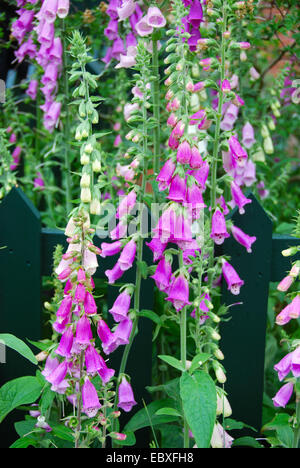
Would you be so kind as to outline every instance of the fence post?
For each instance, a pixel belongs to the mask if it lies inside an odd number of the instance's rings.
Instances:
[[[239,302],[243,303],[229,309],[231,320],[222,324],[221,331],[222,338],[221,348],[225,356],[224,364],[227,371],[227,382],[224,387],[229,393],[233,411],[233,418],[248,424],[259,430],[261,426],[264,379],[264,367],[266,327],[268,296],[271,267],[272,251],[272,224],[265,212],[254,196],[250,195],[252,203],[246,206],[246,214],[241,216],[237,210],[232,211],[231,218],[234,224],[250,235],[255,235],[257,239],[253,246],[252,253],[247,253],[246,249],[239,244],[231,237],[224,242],[223,253],[231,257],[230,263],[234,266],[245,283],[239,296],[234,296],[228,291],[224,280],[222,287],[222,301],[229,305]]]

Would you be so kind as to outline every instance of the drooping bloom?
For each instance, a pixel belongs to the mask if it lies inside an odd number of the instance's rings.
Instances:
[[[117,7],[117,11],[119,19],[119,21],[122,21],[129,17],[134,13],[136,6],[136,4],[134,0],[124,0],[122,1],[122,5],[121,7]]]
[[[300,316],[300,294],[297,294],[297,295],[290,304],[289,313],[290,318],[295,319],[299,318]]]
[[[171,302],[177,311],[179,311],[185,306],[190,304],[189,299],[189,283],[184,275],[181,274],[177,277],[173,277],[168,293],[168,297],[165,299]]]
[[[116,346],[117,347],[121,345],[127,345],[129,342],[133,324],[131,319],[127,317],[119,323],[114,333],[114,342]]]
[[[74,338],[73,333],[72,327],[69,327],[63,334],[60,341],[59,345],[55,353],[66,358],[70,358],[71,356],[71,352]]]
[[[246,248],[248,253],[250,253],[252,252],[251,248],[253,243],[256,241],[256,237],[254,236],[250,236],[246,234],[239,228],[235,226],[232,226],[231,231],[235,240],[245,247]]]
[[[101,407],[97,393],[97,392],[94,386],[87,377],[82,387],[82,398],[83,410],[88,417],[91,418],[95,416]]]
[[[223,263],[222,272],[228,286],[228,290],[230,290],[232,294],[237,295],[240,293],[240,287],[244,285],[244,281],[240,278],[236,271],[230,263],[223,259]]]
[[[231,184],[231,192],[233,199],[234,204],[238,206],[240,215],[245,213],[245,211],[244,206],[247,204],[252,203],[252,199],[247,199],[238,185],[233,181]]]
[[[166,20],[162,13],[158,7],[152,6],[153,7],[149,7],[146,18],[147,18],[147,22],[150,27],[157,28],[161,28],[165,26],[166,24]]]
[[[114,350],[115,350],[117,346],[116,345],[115,347],[113,334],[108,326],[105,322],[104,320],[100,319],[98,322],[97,328],[97,332],[102,344],[103,351],[107,354],[108,354]]]
[[[186,141],[183,142],[179,144],[177,151],[177,161],[182,164],[189,164],[190,162],[191,156],[192,156],[190,144]]]
[[[156,179],[159,183],[159,190],[161,191],[166,189],[169,185],[172,179],[174,172],[176,168],[176,164],[170,159],[169,158],[161,169]]]
[[[114,320],[117,322],[121,322],[121,321],[126,319],[129,310],[131,298],[130,294],[125,290],[125,291],[120,294],[115,301],[112,307],[109,311],[113,316]]]
[[[274,371],[275,369],[278,373],[278,377],[281,382],[287,375],[288,375],[291,370],[292,353],[289,353],[274,366]]]
[[[85,361],[87,374],[91,375],[95,375],[102,367],[102,359],[93,345],[90,344],[86,349],[85,354]]]
[[[125,246],[122,252],[118,261],[119,266],[122,271],[125,271],[131,268],[134,260],[135,259],[136,249],[136,244],[134,240],[132,238]]]
[[[87,291],[85,296],[84,303],[84,308],[86,315],[90,316],[95,315],[96,315],[97,311],[97,308],[95,300],[92,294],[88,291]]]
[[[246,123],[243,128],[242,133],[242,137],[243,145],[248,149],[252,147],[255,142],[254,130],[252,126],[249,122],[246,122]]]
[[[283,385],[277,393],[274,398],[272,398],[275,407],[285,407],[289,401],[293,393],[293,383],[291,382],[286,383],[288,384]]]
[[[294,377],[299,378],[300,376],[300,346],[298,346],[291,354],[291,370]]]
[[[211,444],[212,448],[231,448],[234,439],[225,431],[223,427],[220,423],[216,423],[214,427],[214,428],[211,440]]]
[[[146,241],[146,245],[150,248],[153,253],[153,262],[155,262],[161,258],[164,251],[167,245],[167,243],[163,243],[159,238],[155,237],[148,243]]]
[[[169,286],[170,280],[172,274],[172,270],[171,263],[166,260],[165,256],[164,255],[163,257],[159,262],[156,269],[155,273],[151,276],[155,281],[156,285],[160,291],[165,291],[167,290]]]
[[[84,314],[79,320],[77,323],[76,332],[76,343],[81,349],[85,349],[90,343],[93,337],[89,320]]]
[[[183,178],[178,174],[176,174],[172,179],[171,181],[169,193],[167,197],[170,200],[178,202],[183,202],[185,201],[186,189],[186,180]]]
[[[123,377],[118,390],[118,406],[126,412],[130,412],[133,406],[137,404],[134,398],[134,396],[132,388],[130,384],[125,377]]]
[[[122,276],[124,272],[125,271],[121,269],[119,263],[117,262],[114,267],[110,270],[106,270],[105,273],[106,277],[107,276],[109,283],[110,284],[112,284]]]
[[[223,244],[224,240],[230,236],[227,231],[225,218],[222,212],[218,209],[217,209],[213,215],[212,220],[212,227],[210,236],[214,241],[217,245],[219,245]]]
[[[46,380],[51,383],[55,387],[60,385],[62,383],[66,376],[68,370],[68,366],[67,361],[64,361],[58,365],[49,375],[45,376]]]
[[[239,166],[241,167],[245,166],[248,157],[247,153],[242,147],[239,142],[237,138],[233,136],[231,136],[228,142],[230,150],[238,165]]]
[[[127,196],[123,197],[117,209],[116,218],[121,218],[125,215],[129,214],[131,212],[135,205],[136,201],[136,193],[133,189]]]
[[[121,241],[117,241],[111,244],[103,242],[101,245],[101,249],[102,251],[100,255],[104,258],[108,256],[112,256],[117,254],[121,251],[122,247],[122,243]]]

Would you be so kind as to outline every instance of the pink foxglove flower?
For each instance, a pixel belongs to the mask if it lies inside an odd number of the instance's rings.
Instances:
[[[170,281],[172,273],[172,270],[171,263],[166,260],[165,256],[163,256],[161,260],[159,262],[156,269],[155,273],[151,276],[155,281],[156,285],[160,291],[167,291]]]
[[[131,297],[129,293],[126,290],[120,294],[115,301],[112,307],[109,311],[113,316],[113,317],[116,322],[120,322],[126,319],[127,319],[128,313],[130,307]]]
[[[132,388],[130,384],[125,377],[123,377],[118,390],[118,406],[126,412],[130,412],[133,406],[137,404],[134,398],[134,396]]]
[[[72,327],[69,327],[63,334],[60,341],[59,345],[56,351],[56,355],[57,354],[64,357],[68,359],[69,358],[71,357],[71,352],[73,344],[74,337],[73,334]]]
[[[122,252],[118,261],[119,266],[122,271],[126,271],[132,267],[133,262],[135,258],[136,250],[136,244],[134,240],[130,240],[125,246]]]
[[[69,6],[70,8],[69,2],[70,4],[69,0],[58,0],[57,15],[58,17],[62,19],[66,17],[68,15],[69,11]]]
[[[46,375],[46,380],[52,384],[53,386],[57,386],[62,383],[66,376],[68,370],[68,366],[67,361],[64,361],[57,366],[52,373],[47,376]]]
[[[300,376],[300,346],[299,346],[292,352],[291,359],[291,370],[294,377],[299,378]]]
[[[77,323],[76,330],[76,343],[81,349],[85,349],[90,343],[90,342],[93,338],[93,336],[89,319],[84,315],[79,319]]]
[[[255,142],[254,130],[252,126],[249,122],[246,122],[246,123],[243,128],[242,133],[242,138],[243,144],[247,149],[252,147]]]
[[[167,197],[170,200],[178,202],[184,202],[186,198],[186,180],[183,178],[178,174],[176,174],[172,179],[171,181],[169,193]]]
[[[155,237],[148,243],[146,241],[146,245],[150,248],[153,253],[153,262],[155,262],[160,259],[161,259],[164,251],[167,245],[167,243],[163,243],[159,238]]]
[[[114,333],[114,342],[117,348],[120,345],[127,345],[129,342],[133,324],[132,322],[129,318],[125,318],[127,319],[122,320],[117,327]]]
[[[122,199],[117,209],[116,218],[120,219],[121,218],[125,215],[129,214],[131,212],[134,207],[136,203],[136,193],[133,189],[129,194]]]
[[[148,21],[147,16],[143,16],[135,26],[137,32],[139,36],[144,37],[149,35],[152,34],[154,28],[152,27],[154,26],[149,25]]]
[[[238,206],[240,215],[245,213],[245,211],[244,206],[247,204],[252,203],[252,199],[247,199],[239,187],[235,182],[231,182],[231,192],[233,199],[234,204]]]
[[[277,290],[284,292],[288,291],[289,287],[290,288],[294,281],[294,278],[290,275],[288,275],[281,281],[277,287]]]
[[[252,251],[252,244],[256,241],[256,237],[252,236],[249,236],[246,234],[239,228],[235,226],[232,226],[231,231],[235,240],[245,247],[246,248],[248,253],[251,253]]]
[[[101,407],[97,393],[97,392],[94,386],[90,381],[88,378],[86,378],[82,388],[82,398],[83,410],[88,417],[91,418],[95,417]]]
[[[121,269],[119,263],[117,262],[115,266],[110,270],[106,270],[105,273],[106,277],[107,276],[109,283],[110,284],[112,284],[122,276],[124,272],[125,271]]]
[[[178,277],[173,277],[168,293],[168,296],[166,300],[170,301],[173,305],[178,312],[185,306],[190,304],[189,299],[189,285],[187,280],[184,275],[180,274]]]
[[[121,241],[117,241],[115,242],[110,244],[108,243],[103,243],[101,244],[101,248],[102,252],[101,253],[101,257],[106,258],[104,257],[111,256],[118,254],[121,250],[122,248],[122,243]]]
[[[217,209],[213,215],[212,220],[212,228],[210,236],[214,241],[217,245],[219,245],[223,244],[224,240],[230,236],[227,231],[225,218],[222,212],[218,209]]]
[[[233,136],[231,136],[228,142],[230,150],[238,165],[239,166],[244,167],[248,157],[247,153],[242,147],[239,142],[237,138]]]
[[[177,151],[177,161],[182,164],[189,164],[190,162],[191,156],[192,156],[190,144],[186,141],[183,142],[179,144]]]
[[[286,384],[285,384],[277,393],[273,399],[272,398],[275,407],[285,407],[289,401],[293,393],[293,384],[294,383],[290,382]]]
[[[136,4],[134,0],[122,0],[122,4],[121,7],[117,7],[117,12],[119,19],[119,21],[122,21],[126,19],[131,16],[134,12],[136,7]]]
[[[240,278],[236,271],[231,264],[230,265],[227,261],[223,260],[223,263],[222,272],[228,286],[228,290],[230,290],[232,294],[237,295],[240,293],[240,287],[244,285],[244,281]]]
[[[281,382],[287,375],[288,375],[291,370],[292,357],[292,353],[289,353],[274,366],[274,370],[278,372],[278,377]]]
[[[148,11],[146,16],[148,25],[151,27],[156,28],[160,28],[165,26],[166,24],[166,20],[165,18],[158,7],[152,6],[154,7],[149,7]]]
[[[189,162],[190,166],[192,169],[196,169],[200,168],[203,164],[203,160],[202,159],[199,151],[197,147],[195,146],[193,146],[191,150],[191,157]]]
[[[156,179],[159,183],[159,190],[161,191],[166,189],[169,185],[172,179],[174,172],[176,168],[176,164],[170,159],[169,158],[161,169]]]
[[[89,344],[85,351],[85,357],[86,371],[88,375],[94,376],[102,367],[102,359],[101,357],[93,345]]]

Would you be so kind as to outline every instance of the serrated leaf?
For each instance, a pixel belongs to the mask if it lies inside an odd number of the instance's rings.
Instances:
[[[198,448],[209,448],[216,417],[217,403],[217,397],[215,384],[209,375],[203,371],[196,371],[192,376],[186,372],[182,376],[180,379],[180,393],[183,405],[184,413],[189,427],[195,438]]]
[[[0,334],[0,342],[2,341],[5,345],[6,346],[14,350],[34,364],[36,365],[39,363],[31,350],[23,341],[11,334]]]

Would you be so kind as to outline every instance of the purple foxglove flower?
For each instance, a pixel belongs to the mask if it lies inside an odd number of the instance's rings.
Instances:
[[[57,358],[53,358],[49,355],[46,360],[45,367],[41,373],[46,379],[59,365],[59,361]]]
[[[83,260],[83,266],[86,272],[90,275],[94,275],[98,266],[97,256],[95,252],[95,249],[99,255],[100,253],[100,248],[98,252],[97,247],[89,243],[90,248],[84,249]],[[92,250],[89,249],[91,248]]]
[[[170,200],[178,202],[184,202],[185,200],[186,188],[186,180],[182,178],[181,178],[179,174],[177,174],[172,178],[169,193],[167,197]]]
[[[49,56],[49,61],[57,65],[60,65],[62,62],[63,48],[61,40],[59,37],[56,37],[53,42],[52,46],[49,50],[48,52]]]
[[[177,215],[175,220],[174,227],[171,238],[171,240],[177,243],[178,242],[190,242],[192,239],[192,234],[190,226],[188,222],[185,218],[183,214],[178,214],[180,215]]]
[[[172,179],[174,172],[176,168],[176,164],[170,159],[168,159],[160,171],[156,179],[159,183],[159,190],[161,191],[166,189],[169,185]]]
[[[102,347],[105,353],[108,354],[107,350],[108,351],[113,340],[114,339],[113,334],[108,326],[105,322],[104,320],[100,319],[98,322],[97,328],[97,332],[100,339],[102,343]]]
[[[239,228],[235,226],[232,226],[231,231],[235,240],[245,247],[246,248],[248,253],[251,253],[252,251],[251,246],[252,248],[252,244],[256,241],[256,237],[252,236],[249,236],[246,234]]]
[[[68,366],[67,361],[64,361],[58,365],[59,366],[55,368],[51,374],[46,377],[45,377],[47,381],[51,383],[54,386],[59,386],[65,378],[68,370]]]
[[[57,15],[58,17],[62,19],[66,17],[68,15],[69,11],[69,6],[70,8],[69,1],[70,0],[58,0]]]
[[[148,25],[151,27],[156,28],[160,28],[165,26],[166,24],[166,20],[165,18],[158,7],[152,6],[153,7],[150,6],[149,8],[146,16]]]
[[[110,270],[106,270],[105,273],[106,277],[107,276],[109,283],[110,284],[112,284],[122,276],[124,272],[120,267],[119,263],[117,262],[114,267]]]
[[[134,396],[132,388],[130,384],[125,377],[123,377],[118,390],[118,406],[126,412],[130,412],[133,406],[137,404],[134,398]]]
[[[132,322],[129,318],[125,318],[127,319],[122,320],[117,327],[114,333],[114,341],[118,347],[120,345],[125,345],[129,343],[129,341],[132,329]]]
[[[84,303],[85,298],[86,294],[86,288],[83,284],[79,283],[80,284],[77,284],[74,297],[74,301],[77,303]]]
[[[236,119],[234,119],[230,118],[226,113],[222,121],[221,122],[220,126],[221,130],[226,131],[231,131],[233,129],[235,122]]]
[[[120,61],[115,67],[116,69],[125,68],[131,68],[136,65],[136,61],[135,56],[131,55],[125,55],[121,54],[119,59]],[[122,140],[120,135],[118,135],[115,140],[114,145],[115,147],[119,146]]]
[[[221,207],[225,216],[229,213],[229,210],[226,203],[224,198],[222,194],[220,197],[216,199],[216,203]]]
[[[131,268],[136,254],[136,244],[134,240],[130,240],[125,246],[122,252],[118,261],[119,266],[122,271],[126,271]]]
[[[87,377],[82,387],[82,398],[83,410],[86,415],[90,418],[91,418],[95,417],[101,407],[97,393],[97,392],[94,386],[90,381]]]
[[[51,133],[54,129],[58,121],[60,115],[61,109],[61,103],[59,102],[53,102],[50,106],[44,117],[44,125],[47,130]]]
[[[202,6],[200,0],[194,0],[191,4],[190,10],[188,16],[188,22],[195,28],[199,30],[199,25],[200,27],[201,22],[203,22],[203,11]]]
[[[97,313],[97,306],[94,298],[92,294],[88,291],[87,291],[85,296],[84,303],[84,308],[86,315],[91,316],[96,315]]]
[[[252,126],[249,122],[246,122],[246,123],[243,128],[242,133],[242,137],[243,145],[248,149],[252,147],[255,142],[254,130]]]
[[[293,300],[290,305],[289,314],[290,318],[295,319],[299,318],[300,316],[300,294],[298,294]]]
[[[177,161],[182,164],[189,164],[191,157],[191,149],[190,144],[186,141],[183,142],[179,144],[177,151]]]
[[[39,173],[38,171],[37,176],[34,180],[34,188],[38,188],[40,190],[44,190],[45,186],[45,183],[40,172]]]
[[[277,287],[277,290],[284,292],[285,292],[290,288],[294,281],[294,278],[292,276],[288,275],[281,281]]]
[[[132,210],[134,207],[136,203],[136,193],[133,189],[126,197],[123,197],[117,209],[116,218],[121,218],[125,215],[129,214]]]
[[[152,250],[153,254],[153,262],[155,262],[161,258],[165,249],[167,245],[167,243],[162,243],[160,239],[156,237],[155,236],[148,244],[146,241],[146,245]]]
[[[110,236],[112,240],[116,240],[122,238],[124,238],[127,232],[127,225],[121,222],[110,232]]]
[[[72,305],[72,297],[73,296],[69,295],[62,300],[61,304],[58,309],[56,314],[59,321],[63,321],[67,317],[69,317],[71,311]]]
[[[100,355],[101,363],[101,367],[98,372],[103,384],[106,385],[109,381],[114,375],[115,374],[115,370],[108,368],[103,358]]]
[[[131,16],[134,12],[136,7],[136,2],[135,4],[134,0],[124,0],[122,1],[122,5],[121,7],[117,7],[117,12],[119,19],[119,21],[122,21],[126,19]]]
[[[235,205],[237,205],[239,209],[239,212],[242,216],[245,212],[244,206],[247,204],[252,203],[252,200],[246,198],[241,190],[238,185],[234,182],[232,182],[231,185],[231,192]]]
[[[52,324],[53,328],[57,333],[61,334],[65,332],[68,325],[71,319],[71,314],[70,316],[65,318],[66,319],[58,319]]]
[[[195,113],[190,117],[190,121],[189,124],[193,126],[194,125],[198,125],[202,123],[206,118],[206,115],[205,110],[201,109]]]
[[[119,4],[119,0],[110,0],[109,4],[107,8],[106,13],[109,17],[113,19],[117,19],[118,17],[117,8]]]
[[[290,308],[291,304],[289,304],[277,315],[276,320],[276,324],[282,326],[286,324],[291,320],[290,313]]]
[[[53,43],[55,30],[54,29],[54,24],[49,22],[45,21],[42,26],[41,30],[38,36],[38,40],[40,44],[46,46],[44,47],[50,48],[52,44]]]
[[[57,354],[64,357],[68,359],[71,357],[71,351],[73,344],[74,337],[73,334],[72,327],[69,327],[63,334],[60,341],[59,345],[56,351],[56,355]]]
[[[200,169],[187,171],[187,174],[194,175],[192,176],[196,179],[202,190],[205,190],[205,187],[207,180],[209,172],[209,165],[207,161],[205,161],[201,167]]]
[[[172,273],[172,268],[171,263],[166,260],[165,256],[163,256],[163,257],[159,262],[156,269],[155,274],[151,276],[155,281],[156,285],[160,291],[165,291],[168,289]]]
[[[197,147],[195,146],[193,146],[191,150],[191,157],[189,163],[191,168],[194,169],[198,169],[203,165],[203,161],[201,157],[200,153]]]
[[[135,12],[130,16],[129,20],[131,28],[136,34],[137,32],[136,26],[137,24],[143,16],[143,12],[141,8],[137,2]]]
[[[207,294],[204,295],[204,294],[200,297],[204,299],[202,299],[199,305],[199,310],[204,313],[200,316],[200,324],[203,324],[209,318],[208,311],[209,313],[209,309],[205,301],[206,300],[211,301],[211,299],[209,295]],[[191,314],[192,318],[196,318],[196,309],[194,309]]]
[[[101,357],[93,345],[90,344],[86,349],[85,352],[85,360],[86,370],[87,374],[94,376],[102,367],[102,359]]]
[[[113,317],[116,322],[120,322],[126,319],[127,319],[128,312],[130,307],[131,297],[126,290],[120,294],[115,301],[112,308],[108,311],[113,315]]]
[[[294,376],[294,377],[299,378],[300,376],[300,346],[298,346],[291,354],[291,370]]]
[[[288,375],[291,370],[292,356],[293,353],[289,353],[274,366],[274,370],[278,372],[278,377],[281,382],[287,375]]]
[[[42,82],[45,86],[49,83],[56,83],[58,74],[58,66],[55,64],[51,63],[47,65],[45,72],[41,80],[41,84]]]
[[[90,343],[90,340],[92,340],[93,336],[89,319],[84,315],[79,319],[77,323],[76,330],[76,343],[81,349],[85,349]]]
[[[157,225],[153,230],[153,231],[160,239],[162,243],[167,243],[167,242],[170,238],[171,237],[174,230],[174,226],[176,218],[176,215],[172,207],[170,207],[166,210],[165,210],[159,219]]]
[[[187,188],[186,197],[186,202],[188,202],[184,205],[187,206],[188,212],[192,219],[198,219],[202,210],[206,207],[205,203],[204,203],[202,195],[202,191],[200,189],[197,185],[198,184],[194,184],[190,186],[188,184]]]
[[[238,166],[243,167],[245,166],[248,157],[247,153],[242,147],[239,142],[237,138],[233,136],[231,136],[228,142],[230,150],[233,156],[237,162]]]
[[[185,276],[181,274],[177,277],[173,277],[168,294],[167,300],[171,302],[177,311],[179,311],[185,306],[190,304],[189,299],[189,285],[187,280]]]
[[[126,37],[126,42],[127,50],[130,47],[136,47],[138,43],[136,38],[133,32],[130,32]]]
[[[293,393],[293,384],[294,383],[290,382],[286,384],[285,384],[277,393],[273,399],[272,398],[275,407],[285,407],[289,401]]]
[[[230,82],[226,79],[225,78],[222,82],[221,87],[221,91],[222,89],[223,93],[227,93],[231,91],[231,86]]]
[[[254,162],[250,160],[248,160],[244,168],[243,177],[243,183],[248,187],[250,187],[256,180],[256,166]]]
[[[120,56],[121,54],[126,55],[126,52],[124,46],[124,42],[122,38],[118,37],[114,40],[114,42],[112,48],[112,55],[116,60],[120,60]]]
[[[44,20],[45,20],[49,23],[54,23],[57,13],[58,0],[45,0],[42,6],[41,12],[40,12]]]
[[[230,290],[232,294],[237,295],[240,293],[240,287],[244,285],[244,281],[240,279],[239,275],[237,273],[233,267],[227,261],[223,260],[223,263],[222,272],[228,286],[228,290]]]
[[[101,248],[102,252],[101,253],[101,257],[106,258],[104,257],[111,256],[118,254],[121,250],[122,248],[122,243],[121,241],[117,241],[115,242],[110,244],[108,243],[103,243],[101,244]]]
[[[105,36],[111,41],[114,41],[118,36],[118,21],[114,19],[112,19],[107,26],[104,31]],[[112,48],[110,54],[112,58]]]
[[[33,100],[35,100],[37,95],[38,85],[38,81],[36,80],[31,80],[28,89],[26,90],[26,94]]]
[[[152,34],[153,30],[153,26],[149,25],[147,16],[143,16],[135,25],[135,30],[136,30],[138,35],[142,37],[149,36],[147,35]]]
[[[222,212],[218,209],[216,209],[216,210],[212,217],[212,228],[210,236],[214,241],[217,245],[219,245],[223,244],[224,240],[230,236],[227,231],[225,218]]]

